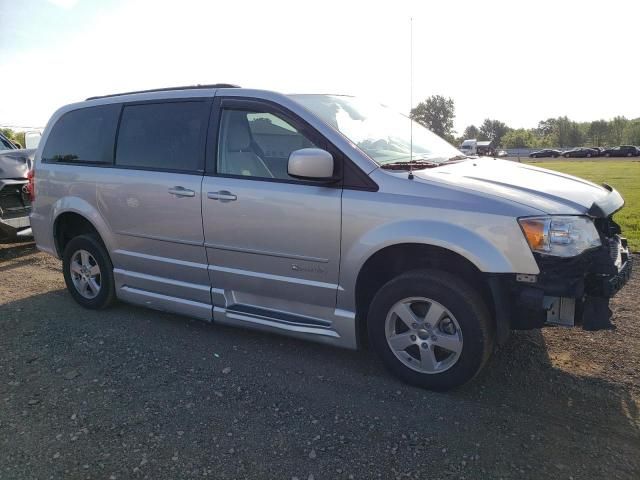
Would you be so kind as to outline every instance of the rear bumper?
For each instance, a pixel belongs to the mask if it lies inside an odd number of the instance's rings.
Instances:
[[[15,238],[20,232],[30,227],[29,215],[20,217],[5,219],[0,218],[0,240],[11,240]]]

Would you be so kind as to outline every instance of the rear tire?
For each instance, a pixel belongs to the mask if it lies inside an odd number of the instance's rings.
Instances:
[[[67,288],[76,302],[87,309],[102,309],[111,305],[115,299],[115,283],[113,273],[113,267],[107,251],[96,235],[80,235],[71,239],[65,247],[63,255],[63,274]]]
[[[402,274],[385,284],[376,294],[369,308],[368,329],[370,343],[381,358],[388,370],[407,383],[424,388],[441,391],[452,389],[469,381],[481,370],[493,351],[495,334],[489,311],[479,293],[461,279],[447,272],[436,270],[417,270]]]

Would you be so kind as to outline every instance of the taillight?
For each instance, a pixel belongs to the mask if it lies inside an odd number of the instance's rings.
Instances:
[[[35,172],[34,168],[32,168],[28,171],[27,175],[28,183],[27,188],[29,197],[31,202],[34,202],[35,198]]]

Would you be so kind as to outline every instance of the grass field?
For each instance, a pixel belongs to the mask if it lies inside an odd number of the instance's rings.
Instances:
[[[612,186],[621,193],[625,200],[625,207],[615,215],[615,220],[622,227],[623,235],[628,238],[632,251],[636,252],[640,251],[640,161],[595,161],[555,161],[535,162],[536,166],[563,172],[589,180],[599,184],[604,182]]]

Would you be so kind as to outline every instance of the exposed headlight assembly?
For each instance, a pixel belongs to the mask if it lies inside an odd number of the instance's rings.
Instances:
[[[578,255],[587,250],[601,245],[600,237],[591,218],[580,216],[545,216],[543,217],[525,217],[518,220],[529,245],[532,251],[548,255],[562,257],[570,257]]]

